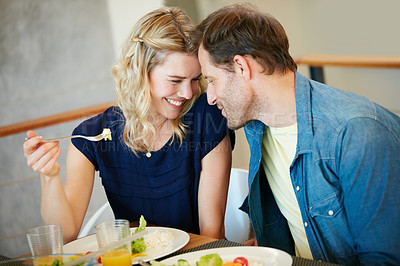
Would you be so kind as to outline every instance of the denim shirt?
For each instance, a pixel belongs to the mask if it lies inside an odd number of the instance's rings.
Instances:
[[[296,73],[295,82],[296,107],[298,130],[298,139],[295,157],[290,167],[290,175],[294,191],[300,208],[304,226],[312,254],[314,259],[335,263],[349,265],[400,265],[400,118],[396,115],[364,97],[316,82]],[[274,247],[288,252],[294,256],[294,244],[286,221],[276,204],[261,164],[262,159],[261,146],[266,127],[261,121],[251,121],[245,128],[251,154],[249,169],[249,193],[248,202],[249,214],[257,240],[258,245]]]

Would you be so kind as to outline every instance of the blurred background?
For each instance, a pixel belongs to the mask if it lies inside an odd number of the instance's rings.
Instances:
[[[114,85],[109,70],[118,53],[121,43],[136,20],[149,11],[164,6],[179,6],[185,10],[196,24],[209,13],[225,5],[240,2],[229,0],[151,0],[147,1],[131,0],[0,0],[0,127],[11,124],[114,100]],[[285,28],[290,40],[291,54],[295,57],[308,54],[395,55],[400,56],[400,37],[398,33],[400,1],[396,0],[335,0],[254,0],[248,2],[275,16]],[[22,150],[25,134],[21,133],[0,138],[0,254],[12,257],[30,252],[25,235],[27,229],[43,224],[40,214],[40,176],[27,166]],[[361,94],[400,115],[400,69],[391,69],[325,67],[325,82],[329,85]],[[238,130],[233,167],[248,169],[249,153],[242,129]],[[41,136],[50,137],[69,135],[77,124],[86,118],[86,114],[82,114],[82,119],[36,130]],[[87,217],[106,201],[100,178],[97,177]],[[62,154],[59,161],[62,168],[61,176],[65,179],[65,163],[68,141],[61,142]],[[309,77],[309,68],[300,65],[299,72]]]

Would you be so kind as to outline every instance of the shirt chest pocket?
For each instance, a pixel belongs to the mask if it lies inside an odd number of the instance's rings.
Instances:
[[[326,198],[319,201],[313,204],[308,208],[309,214],[310,214],[312,218],[332,218],[340,214],[340,213],[343,209],[343,205],[341,203],[342,201],[339,193],[334,193]]]
[[[354,243],[352,238],[350,232],[343,203],[342,193],[336,192],[312,204],[308,209],[309,214],[313,222],[314,228],[318,239],[323,239],[330,254],[336,257],[347,257],[355,255]]]

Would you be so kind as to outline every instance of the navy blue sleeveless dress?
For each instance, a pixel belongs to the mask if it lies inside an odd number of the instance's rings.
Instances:
[[[182,119],[187,126],[187,135],[182,144],[175,140],[171,145],[169,140],[162,149],[151,153],[151,158],[146,157],[144,153],[140,153],[138,158],[125,144],[122,135],[124,127],[124,118],[121,110],[117,107],[111,107],[101,114],[87,120],[74,129],[73,135],[96,135],[102,132],[103,128],[111,128],[112,140],[92,142],[79,138],[72,140],[73,145],[86,156],[99,172],[108,199],[113,210],[116,219],[126,219],[132,222],[137,222],[142,214],[149,224],[176,228],[193,233],[199,233],[198,200],[198,188],[201,169],[201,161],[212,149],[216,147],[229,132],[226,125],[226,120],[216,106],[208,105],[205,92],[195,103],[191,110]]]

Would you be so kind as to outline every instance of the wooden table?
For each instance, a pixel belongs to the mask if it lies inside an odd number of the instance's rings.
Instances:
[[[181,251],[190,249],[205,244],[216,241],[217,239],[205,236],[198,235],[196,234],[188,233],[190,237],[190,239],[187,245],[182,248]]]

